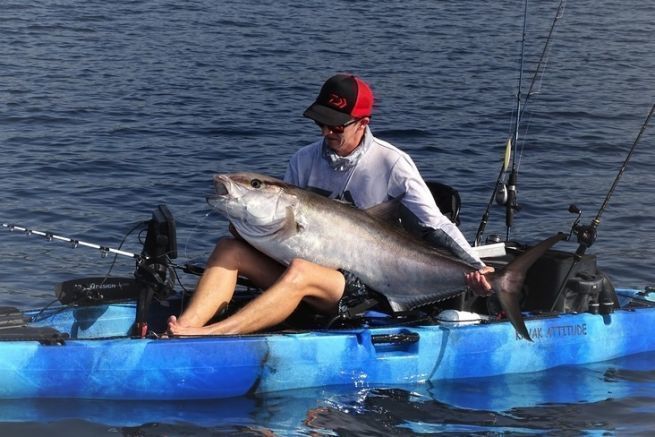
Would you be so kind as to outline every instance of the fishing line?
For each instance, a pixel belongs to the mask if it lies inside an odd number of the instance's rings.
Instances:
[[[186,239],[184,243],[184,254],[185,258],[189,259],[191,258],[188,252],[189,247],[191,239],[193,235],[197,230],[202,222],[203,221],[197,220],[195,226],[190,230]],[[203,219],[209,218],[212,214],[216,214],[216,212],[212,207],[206,213],[202,214]]]
[[[520,118],[522,114],[521,96],[522,86],[522,82],[524,66],[525,41],[526,37],[527,21],[528,0],[525,0],[524,5],[523,26],[522,31],[521,46],[519,62],[519,73],[516,97],[516,114],[513,132],[514,132],[514,142],[513,147],[516,152],[518,137],[518,133],[520,125]],[[526,101],[529,93],[526,96]]]
[[[120,250],[127,239],[134,231],[140,227],[146,226],[148,222],[146,221],[141,221],[131,228],[124,236],[117,249]],[[119,254],[115,252],[114,258],[111,264],[109,269],[104,278],[102,284],[104,283],[109,276],[117,260]]]
[[[523,118],[523,114],[526,110],[529,99],[533,94],[537,94],[540,92],[545,74],[548,64],[550,53],[550,44],[557,23],[564,15],[566,0],[560,0],[556,13],[551,25],[534,74],[524,100],[521,112],[517,118],[517,122]],[[532,115],[530,115],[527,122],[527,125],[523,133],[517,166],[517,173],[520,165],[527,138],[530,125],[532,119]],[[533,91],[534,87],[538,82],[538,91]],[[539,79],[537,83],[537,78]]]
[[[527,106],[529,98],[532,94],[537,94],[533,90],[537,77],[540,77],[540,84],[543,79],[548,61],[549,56],[546,54],[550,52],[550,44],[557,22],[563,17],[566,0],[561,0],[550,28],[542,51],[534,74],[524,100],[522,109],[518,118],[520,120]],[[540,85],[538,89],[542,89]],[[540,70],[542,74],[539,74]]]
[[[194,269],[194,267],[191,262],[188,262],[184,265],[180,265],[175,263],[167,257],[167,263],[171,268],[169,272],[175,277],[175,282],[181,287],[182,293],[180,293],[181,297],[181,306],[184,307],[185,299],[187,295],[191,294],[191,292],[183,283],[178,273],[178,269],[188,273],[194,274],[198,273]],[[196,224],[187,235],[184,245],[184,258],[191,259],[188,250],[190,244],[191,238],[200,226],[201,222],[200,220],[196,220]],[[215,209],[211,208],[205,213],[201,215],[205,219],[216,213]]]
[[[516,121],[516,136],[515,141],[518,141],[518,129],[531,96],[540,92],[534,90],[535,84],[539,83],[538,88],[540,91],[542,85],[549,59],[550,49],[550,44],[557,23],[564,15],[564,9],[566,4],[566,0],[560,0],[555,16],[552,22],[536,67],[522,105],[520,110],[517,114]],[[529,127],[530,117],[528,124],[524,132],[523,138],[527,137]],[[522,143],[519,159],[519,164],[525,143],[525,138]],[[519,81],[519,90],[517,96],[520,94],[520,78]],[[523,60],[521,60],[521,70],[523,67]],[[521,55],[523,59],[523,48]]]
[[[525,127],[523,131],[521,143],[519,148],[518,161],[516,166],[517,172],[519,171],[521,164],[524,150],[527,143],[527,139],[529,130],[532,120],[532,114],[528,113],[527,120],[525,123]]]

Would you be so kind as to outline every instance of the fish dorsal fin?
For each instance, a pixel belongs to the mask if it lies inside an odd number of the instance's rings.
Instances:
[[[400,198],[396,198],[391,200],[381,203],[365,210],[367,214],[368,214],[381,220],[391,224],[399,224],[401,216],[400,212],[401,210],[401,205]]]

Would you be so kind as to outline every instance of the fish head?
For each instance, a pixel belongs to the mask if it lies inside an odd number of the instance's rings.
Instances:
[[[268,235],[278,232],[286,226],[296,226],[289,222],[297,205],[297,198],[289,190],[290,186],[279,180],[271,177],[254,173],[217,174],[213,179],[215,194],[207,198],[208,203],[224,215],[235,227],[240,234],[245,237],[250,236],[254,237]]]

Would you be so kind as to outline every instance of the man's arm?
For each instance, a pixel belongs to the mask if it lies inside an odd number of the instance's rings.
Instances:
[[[393,197],[402,196],[401,218],[404,226],[409,232],[427,241],[434,246],[445,249],[457,257],[477,268],[486,266],[475,253],[470,245],[457,226],[441,213],[437,206],[432,194],[422,178],[417,168],[409,156],[405,156],[397,161],[393,169],[388,188],[389,195]]]

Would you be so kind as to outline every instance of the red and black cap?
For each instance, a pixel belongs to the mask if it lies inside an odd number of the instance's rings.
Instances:
[[[332,126],[344,125],[352,120],[371,116],[374,98],[370,87],[362,80],[354,75],[344,74],[337,74],[328,79],[322,87],[316,101],[302,114],[306,117],[325,125]]]

